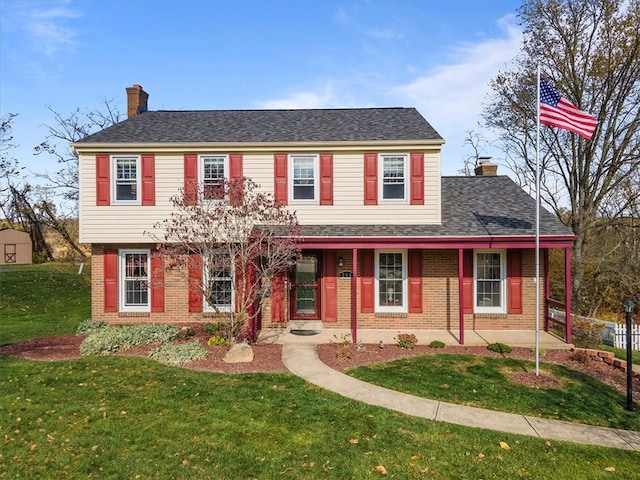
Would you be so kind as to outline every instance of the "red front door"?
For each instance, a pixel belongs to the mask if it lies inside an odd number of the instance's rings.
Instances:
[[[290,282],[291,289],[290,300],[290,308],[293,320],[319,320],[320,318],[320,254],[313,252],[305,252],[297,261]]]

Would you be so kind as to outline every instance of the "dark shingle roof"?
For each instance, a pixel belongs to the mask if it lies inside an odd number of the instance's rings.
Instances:
[[[76,143],[169,143],[230,142],[304,142],[424,140],[442,141],[442,138],[415,108],[361,108],[355,109],[248,110],[182,111],[149,111],[88,136]]]
[[[507,176],[478,176],[468,177],[442,177],[442,225],[324,225],[302,226],[303,237],[486,237],[511,236],[535,236],[535,200]],[[540,209],[540,235],[573,235],[570,230],[548,211]]]

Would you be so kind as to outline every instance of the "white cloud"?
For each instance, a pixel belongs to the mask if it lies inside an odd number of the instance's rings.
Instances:
[[[353,106],[353,102],[347,101],[338,97],[334,89],[333,81],[329,81],[315,91],[304,91],[292,92],[286,97],[268,100],[263,101],[259,103],[260,108],[271,109],[303,109],[326,108],[341,108]]]
[[[443,64],[405,84],[389,87],[389,93],[407,105],[412,105],[419,109],[447,142],[443,155],[450,151],[455,157],[455,162],[460,161],[462,157],[460,151],[466,132],[470,130],[477,130],[482,111],[482,105],[490,91],[489,83],[501,70],[505,70],[521,49],[521,33],[511,16],[502,19],[499,23],[505,33],[504,37],[488,39],[477,43],[465,43],[459,45],[449,53],[450,62]]]
[[[32,42],[36,49],[42,52],[49,57],[60,51],[73,47],[76,43],[76,31],[67,25],[67,21],[76,19],[82,17],[81,13],[70,8],[69,2],[42,3],[33,4],[26,14],[27,18],[25,24],[25,28],[30,35]]]

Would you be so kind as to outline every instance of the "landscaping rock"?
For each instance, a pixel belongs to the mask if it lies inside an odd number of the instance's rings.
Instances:
[[[245,343],[240,343],[232,346],[231,348],[222,359],[224,363],[239,363],[252,362],[254,359],[254,353],[252,348],[249,344]]]

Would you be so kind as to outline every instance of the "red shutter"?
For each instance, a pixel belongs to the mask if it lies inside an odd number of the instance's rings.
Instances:
[[[473,313],[474,309],[474,290],[473,285],[474,281],[473,276],[473,250],[465,250],[463,253],[463,313]]]
[[[378,172],[377,161],[378,156],[377,153],[364,153],[364,205],[377,205],[377,190],[378,192],[377,177]]]
[[[151,312],[164,312],[164,261],[162,256],[156,253],[152,253],[151,260]]]
[[[424,205],[424,153],[420,152],[413,152],[410,157],[410,196],[411,194],[410,201],[411,205]]]
[[[522,254],[520,250],[508,250],[507,255],[507,291],[508,313],[515,314],[522,314],[523,310],[522,303],[523,303],[522,294],[523,283],[522,276]]]
[[[374,283],[375,274],[374,259],[374,250],[362,250],[361,255],[361,313],[373,313],[375,304],[374,299],[375,292]]]
[[[334,322],[338,321],[337,314],[337,256],[335,251],[325,251],[323,258],[323,294],[322,296],[324,304],[323,315],[324,321],[329,322]]]
[[[422,252],[419,250],[408,250],[408,278],[409,276],[408,295],[409,305],[408,309],[409,313],[422,313]]]
[[[142,206],[151,206],[155,205],[155,155],[151,154],[147,154],[141,156],[142,184]]]
[[[274,195],[276,202],[282,205],[287,205],[288,192],[287,183],[287,154],[274,154]]]
[[[271,321],[275,323],[280,323],[285,321],[285,276],[283,275],[273,277],[271,284]]]
[[[201,285],[202,285],[202,265],[201,256],[197,254],[189,254],[188,277],[188,286],[189,312],[202,312],[203,301]]]
[[[333,153],[320,153],[320,205],[333,205]]]
[[[101,206],[105,206],[110,204],[110,156],[107,154],[98,154],[96,157],[96,205]]]
[[[237,206],[242,205],[243,201],[243,154],[231,154],[229,157],[229,188],[230,204],[233,206]]]
[[[118,312],[118,281],[117,277],[118,265],[118,252],[115,250],[104,250],[103,254],[104,282],[104,312]]]
[[[229,154],[229,180],[240,180],[243,176],[243,154]]]
[[[198,158],[196,154],[184,154],[184,189],[185,205],[194,205],[197,203],[198,181]]]

